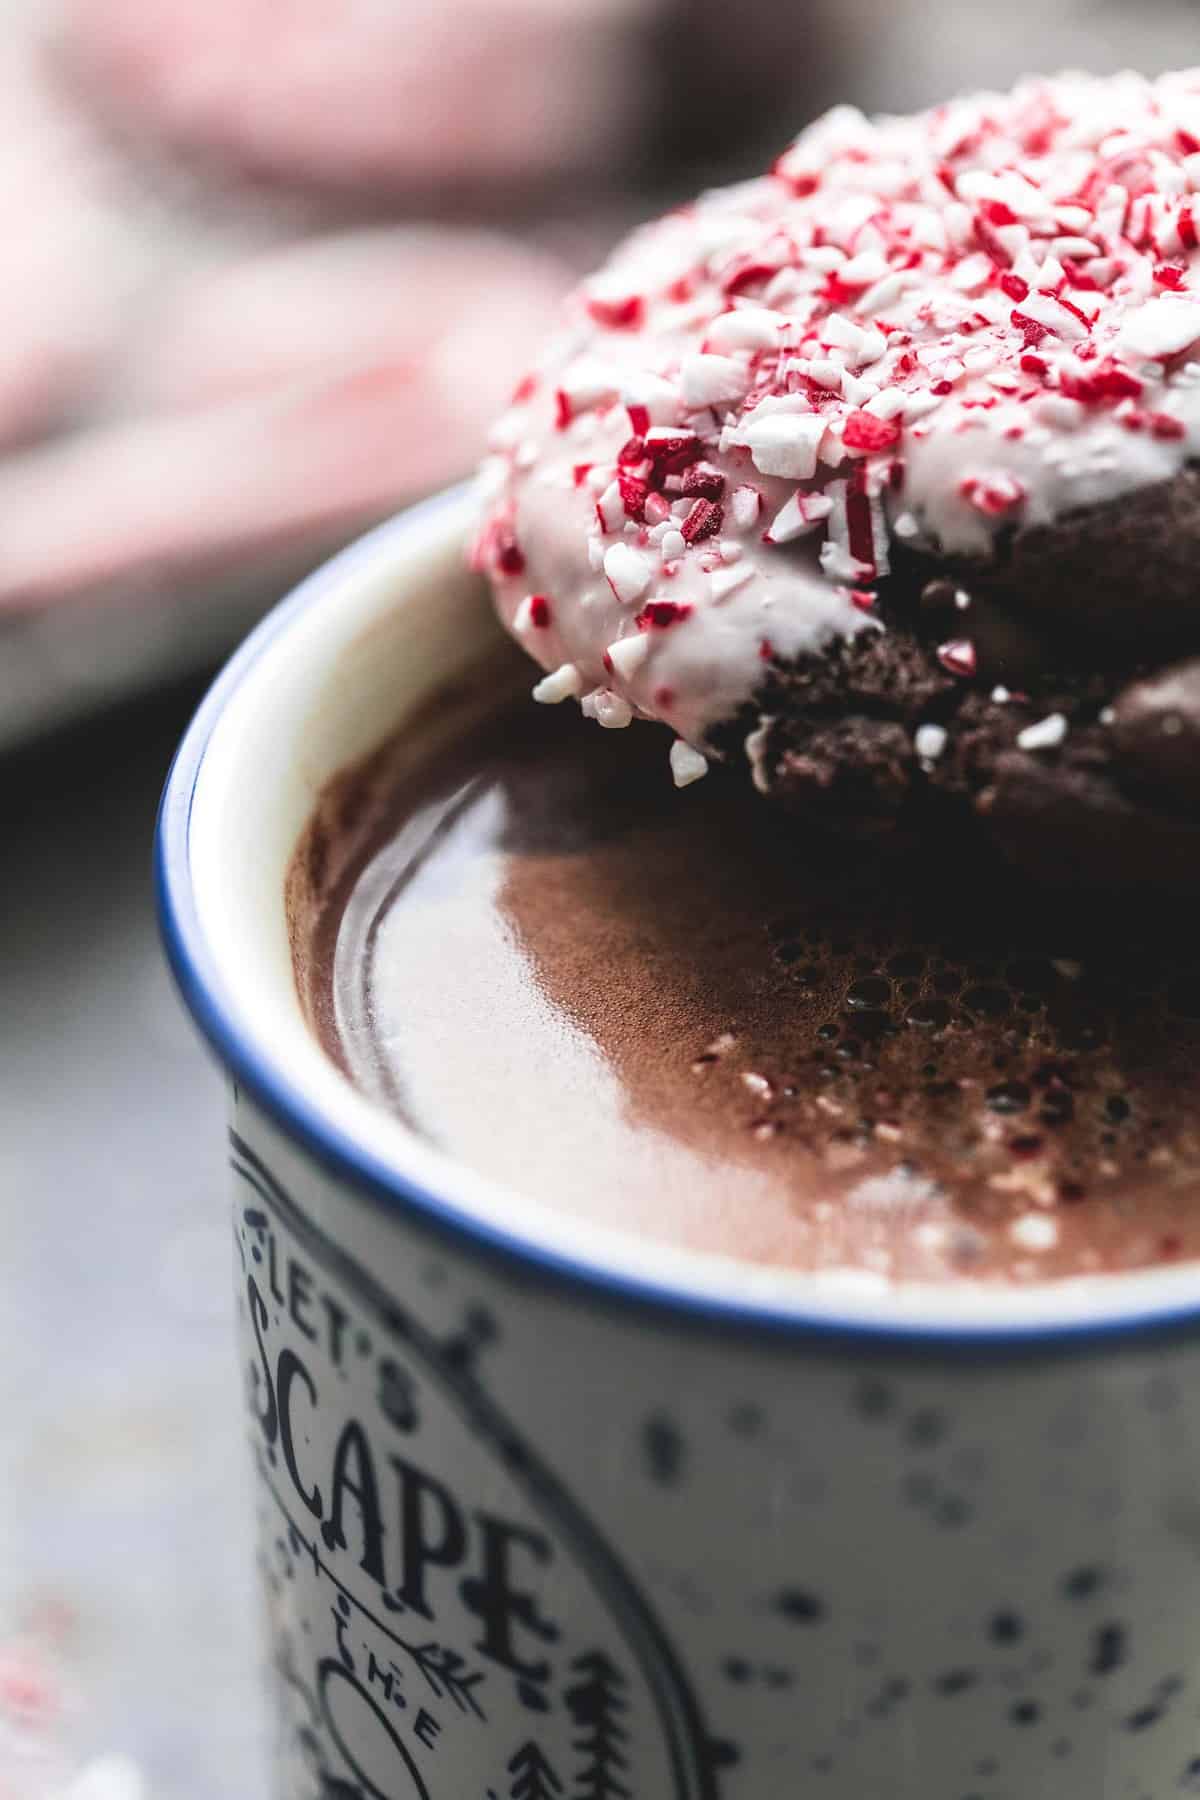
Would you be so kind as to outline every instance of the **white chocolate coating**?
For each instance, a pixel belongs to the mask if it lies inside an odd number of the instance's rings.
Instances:
[[[484,479],[487,512],[475,559],[491,575],[503,620],[545,669],[576,668],[586,712],[610,724],[631,713],[660,718],[696,747],[753,696],[766,665],[872,628],[873,582],[887,574],[889,538],[936,551],[988,555],[1000,527],[1033,526],[1173,477],[1200,448],[1200,70],[1156,79],[1069,75],[965,99],[914,117],[871,120],[839,107],[802,133],[765,178],[716,192],[635,233],[569,302],[567,324],[496,430]]]

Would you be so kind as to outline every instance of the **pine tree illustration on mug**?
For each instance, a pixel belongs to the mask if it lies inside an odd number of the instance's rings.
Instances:
[[[562,1782],[537,1744],[530,1739],[516,1751],[507,1766],[512,1779],[510,1790],[511,1800],[554,1800],[563,1793]]]
[[[571,1666],[579,1678],[565,1693],[566,1704],[577,1733],[572,1746],[585,1757],[584,1767],[577,1780],[572,1800],[633,1800],[625,1778],[628,1772],[627,1733],[619,1717],[628,1709],[622,1690],[626,1686],[619,1670],[601,1649],[576,1656]]]

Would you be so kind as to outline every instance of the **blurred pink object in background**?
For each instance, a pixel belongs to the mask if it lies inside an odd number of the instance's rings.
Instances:
[[[0,741],[218,654],[265,603],[325,552],[397,506],[468,471],[493,418],[542,340],[567,277],[556,260],[511,240],[443,227],[395,226],[314,239],[204,268],[159,290],[96,381],[91,423],[0,459]]]
[[[110,373],[114,401],[134,413],[0,462],[0,609],[27,607],[116,580],[174,579],[285,547],[299,549],[342,536],[414,494],[431,490],[463,472],[546,328],[565,278],[550,259],[488,234],[396,227],[298,244],[199,276],[144,327]]]
[[[31,76],[28,59],[10,43],[0,48],[0,225],[4,239],[3,281],[0,285],[0,447],[50,427],[73,410],[120,326],[122,310],[137,274],[137,260],[118,223],[122,197],[106,164],[93,154],[85,131]]]
[[[632,159],[640,140],[649,62],[642,29],[661,10],[658,0],[390,0],[66,0],[60,46],[68,66],[93,89],[110,118],[126,129],[150,133],[184,151],[211,154],[254,173],[340,186],[430,191],[545,182],[602,161],[610,175]]]

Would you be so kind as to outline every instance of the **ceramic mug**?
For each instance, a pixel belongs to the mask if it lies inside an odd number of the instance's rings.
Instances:
[[[888,1289],[863,1278],[807,1277],[652,1244],[559,1214],[456,1164],[355,1093],[308,1033],[293,982],[284,891],[287,862],[324,783],[495,653],[497,627],[462,559],[471,501],[460,492],[391,522],[313,577],[258,628],[217,681],[185,738],[164,796],[157,859],[165,940],[183,996],[229,1075],[237,1284],[275,1685],[277,1800],[1088,1800],[1158,1800],[1200,1787],[1200,1269],[1178,1268],[1023,1288]]]

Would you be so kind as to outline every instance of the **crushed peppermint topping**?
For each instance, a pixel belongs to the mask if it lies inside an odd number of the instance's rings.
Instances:
[[[914,734],[914,747],[920,760],[929,762],[936,761],[944,751],[949,737],[944,726],[930,722],[919,726]]]
[[[671,747],[669,758],[675,786],[680,788],[690,785],[708,773],[708,759],[682,739],[676,739]]]
[[[905,117],[874,119],[840,106],[803,131],[764,178],[712,193],[635,233],[570,302],[567,325],[496,430],[475,564],[492,577],[503,618],[546,667],[572,656],[539,686],[539,698],[587,695],[589,713],[661,715],[693,746],[750,700],[762,680],[762,645],[783,661],[886,624],[873,600],[895,539],[923,553],[987,557],[1001,537],[1173,477],[1200,448],[1200,70],[1158,77],[1062,75]],[[963,636],[940,646],[942,666],[964,681],[976,677],[975,646]],[[1055,714],[1021,733],[1022,748],[1048,748],[1061,741]],[[553,630],[532,607],[553,594]]]
[[[631,706],[623,697],[609,689],[601,687],[583,696],[581,706],[584,715],[595,720],[598,724],[607,729],[623,729],[631,723],[633,715]]]
[[[1065,740],[1068,732],[1068,721],[1062,713],[1053,713],[1019,731],[1016,741],[1020,749],[1027,751],[1055,748]]]
[[[582,693],[583,685],[581,673],[574,663],[565,663],[537,683],[532,691],[533,699],[542,704],[557,704],[571,697],[577,697]]]

